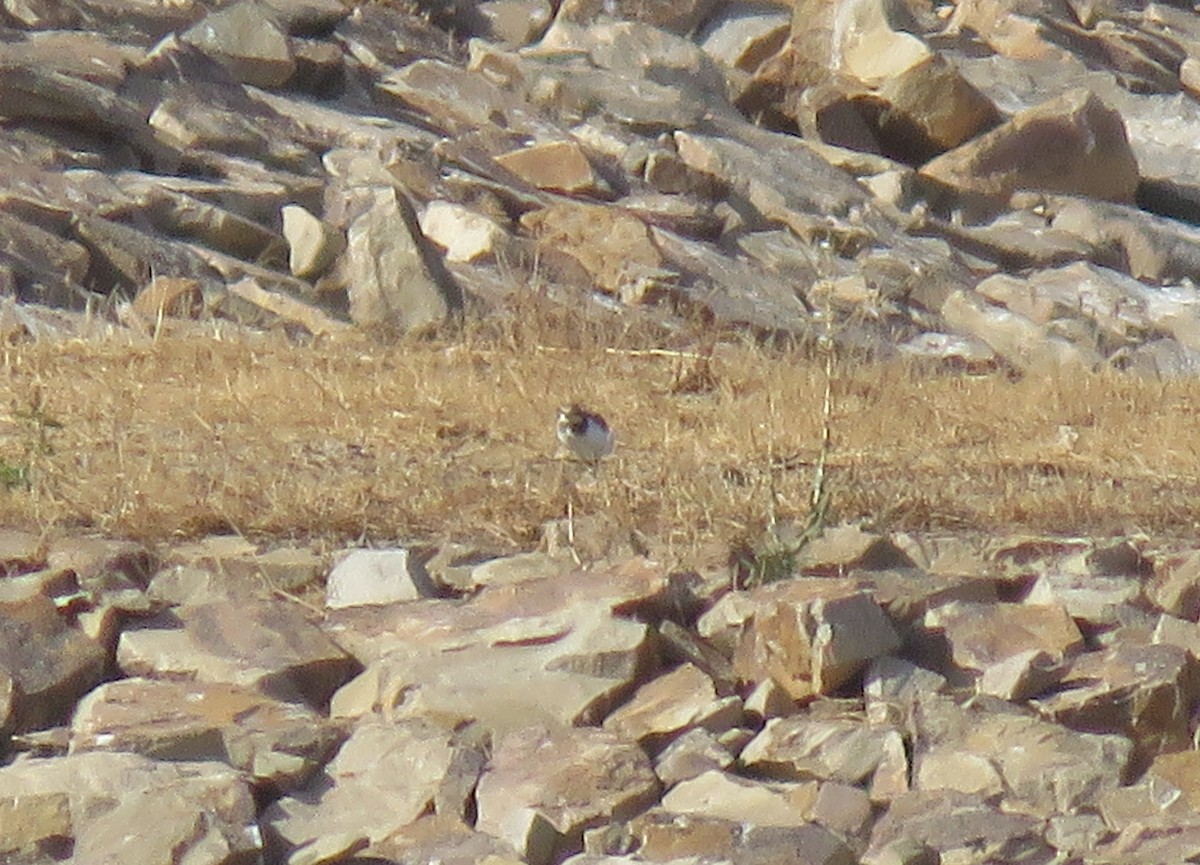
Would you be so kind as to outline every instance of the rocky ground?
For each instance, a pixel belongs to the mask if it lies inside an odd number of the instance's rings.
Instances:
[[[0,331],[6,377],[29,376],[28,351],[83,358],[98,345],[135,385],[150,348],[177,337],[227,343],[268,329],[311,351],[313,390],[289,398],[353,411],[319,363],[325,345],[365,333],[364,366],[429,334],[448,342],[492,326],[513,352],[570,346],[592,326],[629,330],[682,363],[663,393],[704,393],[738,339],[867,364],[909,358],[913,376],[968,373],[1013,382],[1050,376],[1061,391],[1096,375],[1188,382],[1200,364],[1200,231],[1200,20],[1188,6],[1118,2],[799,0],[793,3],[495,0],[414,5],[320,1],[3,0],[0,4]],[[339,549],[205,532],[218,518],[183,519],[144,543],[99,534],[145,504],[146,487],[122,477],[126,426],[86,427],[97,447],[72,449],[71,477],[86,476],[115,452],[113,507],[85,506],[43,469],[55,447],[54,399],[37,373],[3,421],[26,430],[20,458],[0,453],[0,480],[31,526],[0,532],[0,863],[587,863],[1061,863],[1142,865],[1200,860],[1200,769],[1194,737],[1200,694],[1200,553],[1187,541],[905,532],[822,524],[805,545],[794,534],[675,566],[633,532],[618,547],[589,547],[589,512],[554,521],[523,554],[448,543]],[[1112,420],[1077,384],[1078,415],[1053,427],[1063,461]],[[1148,490],[1182,527],[1196,481],[1186,465]],[[461,367],[501,388],[534,382],[467,349]],[[236,402],[249,373],[197,360]],[[988,449],[996,427],[966,421],[954,431]],[[434,424],[437,439],[477,440],[474,426]],[[1062,514],[1103,483],[1098,469],[1068,495]],[[1194,455],[1185,411],[1167,448]],[[1060,463],[1038,456],[1020,465],[1056,483]],[[721,484],[742,484],[745,463],[720,464]],[[363,450],[305,454],[341,466]],[[246,476],[228,473],[205,492],[236,490]],[[576,502],[607,481],[579,475]],[[1160,392],[1191,412],[1186,390]],[[173,416],[203,412],[163,398]]]

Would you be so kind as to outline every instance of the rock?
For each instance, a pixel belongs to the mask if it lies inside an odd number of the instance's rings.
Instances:
[[[817,719],[802,715],[768,720],[764,728],[739,755],[741,763],[761,775],[790,781],[812,779],[852,784],[869,783],[880,766],[886,766],[898,758],[903,762],[905,752],[903,739],[896,729],[868,727],[859,719]]]
[[[1116,202],[1131,202],[1138,182],[1138,171],[1120,115],[1087,91],[1076,91],[1018,114],[994,130],[928,162],[921,169],[922,176],[963,194],[1003,203],[1017,190],[1029,189],[1083,195]]]
[[[469,604],[453,601],[424,601],[385,608],[355,607],[333,612],[327,625],[328,632],[369,667],[335,696],[331,709],[334,717],[354,717],[378,711],[391,718],[431,712],[447,718],[476,719],[487,728],[502,731],[527,726],[532,720],[548,725],[596,723],[632,690],[635,682],[654,668],[653,650],[647,626],[613,614],[614,609],[626,608],[662,593],[667,579],[659,567],[633,561],[623,566],[526,581],[485,590]],[[519,683],[537,680],[537,690]]]
[[[47,549],[44,540],[38,534],[14,529],[5,528],[0,530],[0,572],[4,577],[36,570],[45,566]]]
[[[171,598],[177,604],[189,599],[186,593],[199,587],[200,580],[212,582],[214,591],[224,597],[243,596],[250,593],[269,593],[274,590],[295,591],[312,584],[327,571],[327,562],[324,557],[302,547],[284,546],[262,550],[258,545],[238,536],[210,536],[199,541],[175,545],[164,558],[164,566],[180,566],[189,577],[188,585],[179,587],[180,591]],[[194,573],[195,568],[204,572],[203,579]],[[161,587],[165,582],[157,577],[154,582]]]
[[[1033,705],[1047,717],[1072,728],[1119,733],[1135,738],[1141,748],[1153,754],[1178,748],[1190,741],[1189,723],[1200,692],[1200,678],[1195,662],[1184,648],[1169,644],[1145,645],[1118,645],[1105,651],[1084,653],[1073,660],[1065,671],[1057,692],[1034,700]]]
[[[1047,573],[1040,575],[1024,599],[1025,603],[1034,605],[1061,606],[1080,625],[1094,629],[1114,626],[1119,623],[1123,609],[1137,603],[1141,594],[1141,582],[1136,578],[1113,576],[1080,575]]]
[[[545,865],[581,848],[583,831],[600,823],[627,819],[656,802],[659,784],[643,751],[605,731],[586,728],[528,728],[516,730],[499,739],[477,789],[478,829],[508,840],[531,865]]]
[[[158,322],[162,317],[199,318],[204,308],[203,295],[201,285],[196,279],[163,277],[153,279],[134,297],[133,310],[151,322]]]
[[[272,291],[264,288],[252,279],[244,279],[228,287],[229,294],[257,307],[268,315],[268,320],[278,319],[287,325],[295,325],[314,336],[322,336],[347,331],[350,327],[344,322],[332,318],[317,308],[281,292]]]
[[[422,329],[442,323],[462,306],[461,294],[448,275],[432,270],[415,215],[410,204],[391,187],[362,187],[348,191],[350,205],[361,212],[349,225],[347,250],[344,254],[345,270],[350,296],[350,316],[359,326],[392,326],[404,331]]]
[[[0,668],[13,683],[10,699],[11,726],[20,732],[42,728],[63,722],[70,714],[77,699],[100,682],[108,663],[104,648],[61,619],[53,600],[41,594],[33,594],[23,598],[0,602]]]
[[[421,230],[428,239],[446,250],[446,261],[451,262],[468,262],[487,257],[501,250],[508,236],[501,226],[487,217],[455,203],[440,200],[431,202],[421,215],[420,224]]]
[[[735,758],[707,729],[697,727],[685,732],[663,749],[656,759],[654,771],[666,788],[709,771],[721,771],[729,768]]]
[[[102,751],[131,751],[159,760],[225,762],[273,790],[294,788],[317,770],[342,739],[341,731],[301,704],[278,702],[246,689],[230,685],[127,679],[103,684],[80,701],[72,721],[71,752]]]
[[[255,818],[255,804],[248,785],[238,772],[220,764],[197,762],[159,763],[136,754],[91,753],[19,762],[0,769],[0,812],[26,802],[22,812],[39,820],[43,828],[29,827],[35,835],[47,831],[50,850],[73,850],[75,856],[90,862],[169,864],[182,855],[190,862],[218,864],[261,855],[262,839]],[[69,823],[64,827],[61,812],[63,798],[69,802]],[[41,846],[37,853],[44,862],[48,850]]]
[[[1192,621],[1200,620],[1200,552],[1193,551],[1165,557],[1155,562],[1153,577],[1145,586],[1145,592],[1148,599],[1164,612]]]
[[[376,844],[433,809],[435,800],[463,746],[458,744],[452,731],[425,719],[392,723],[376,721],[359,723],[328,766],[305,789],[280,799],[264,811],[263,825],[289,848],[297,848],[328,836],[363,836]],[[387,808],[375,807],[381,800],[389,803]]]
[[[299,205],[289,204],[281,209],[283,235],[287,241],[289,249],[289,271],[299,278],[312,278],[325,272],[345,247],[345,241],[337,231]]]
[[[657,752],[681,734],[691,729],[703,729],[716,734],[740,725],[743,706],[739,697],[719,699],[711,679],[691,664],[685,664],[675,670],[660,676],[637,690],[629,702],[617,709],[604,720],[603,728],[625,739],[637,741],[651,753]]]
[[[815,579],[794,579],[762,587],[746,595],[728,594],[698,622],[700,634],[711,638],[721,631],[740,631],[740,636],[733,636],[735,672],[745,681],[759,682],[772,677],[794,699],[801,700],[834,691],[863,668],[868,661],[898,648],[901,642],[889,620],[872,597],[850,581]],[[732,628],[722,624],[722,618],[735,623]]]
[[[603,191],[604,185],[592,167],[582,148],[573,141],[551,141],[531,145],[496,157],[496,163],[537,188],[567,193],[594,195]]]
[[[862,858],[864,865],[889,865],[894,862],[954,861],[981,864],[996,856],[1009,857],[1016,856],[1051,861],[1055,853],[1043,838],[1041,820],[1030,815],[1005,813],[994,807],[971,797],[946,791],[913,791],[895,802],[873,828],[870,846]],[[932,860],[899,854],[906,847],[916,853],[922,848],[934,851]]]
[[[296,72],[296,63],[286,33],[282,31],[268,8],[261,4],[250,2],[238,2],[208,14],[198,23],[182,35],[183,39],[217,59],[239,80],[256,86],[269,88],[283,86]]]
[[[284,700],[303,700],[315,706],[325,706],[334,691],[358,671],[358,664],[335,646],[320,630],[309,624],[294,606],[242,599],[191,603],[176,608],[171,615],[160,615],[122,633],[117,653],[117,662],[126,675],[153,678],[187,677],[201,682],[230,684],[259,689],[264,693]]]
[[[1083,638],[1075,623],[1063,608],[1057,605],[1007,604],[984,605],[952,603],[931,611],[925,617],[925,627],[944,633],[955,664],[980,676],[976,684],[981,692],[1011,700],[1021,700],[1039,692],[1057,681],[1064,661],[1083,647]]]
[[[383,605],[398,601],[413,600],[423,597],[437,597],[438,591],[417,557],[412,556],[409,550],[401,548],[392,550],[351,550],[335,564],[326,581],[326,608],[334,609],[367,604]]]

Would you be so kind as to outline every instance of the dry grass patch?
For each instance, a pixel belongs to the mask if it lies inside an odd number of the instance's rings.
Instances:
[[[570,500],[577,516],[603,513],[622,528],[640,530],[664,559],[685,560],[700,544],[760,537],[769,515],[804,520],[820,441],[825,370],[822,358],[735,342],[717,346],[708,369],[684,353],[660,352],[631,334],[577,329],[555,344],[544,321],[536,334],[472,335],[454,341],[383,344],[358,337],[303,348],[274,335],[217,340],[201,335],[167,337],[138,347],[108,343],[12,346],[3,354],[0,382],[0,459],[10,490],[0,493],[0,522],[23,526],[81,526],[152,541],[224,531],[291,537],[468,540],[505,549],[533,547],[543,522],[563,516]],[[869,518],[881,527],[948,530],[1185,534],[1196,530],[1197,385],[1082,374],[1010,381],[1002,375],[974,378],[926,375],[904,364],[835,364],[833,439],[828,478],[835,519]],[[557,458],[553,424],[557,406],[576,399],[604,413],[618,432],[618,452],[594,477],[583,467]]]

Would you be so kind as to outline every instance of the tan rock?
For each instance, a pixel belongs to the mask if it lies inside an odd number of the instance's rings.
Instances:
[[[1048,718],[1077,729],[1112,732],[1131,736],[1144,751],[1153,754],[1175,749],[1190,743],[1191,711],[1200,695],[1200,669],[1185,649],[1170,644],[1144,645],[1117,644],[1108,650],[1084,653],[1070,663],[1056,692],[1033,701],[1034,706]]]
[[[312,774],[338,744],[342,732],[301,704],[279,702],[234,685],[126,679],[103,684],[80,701],[72,723],[71,753],[97,750],[136,752],[159,760],[221,761],[252,776],[257,784],[270,784],[273,789],[289,789]]]
[[[325,705],[334,691],[355,673],[359,665],[305,619],[296,606],[265,601],[225,600],[181,605],[170,616],[149,620],[140,628],[122,633],[116,659],[126,675],[153,678],[188,678],[207,683],[225,683],[259,689],[272,696],[288,700],[302,699],[317,707]]]
[[[350,298],[351,319],[360,326],[391,326],[405,331],[438,325],[462,305],[460,292],[447,274],[432,272],[423,247],[424,241],[411,205],[391,187],[365,187],[349,190],[348,196],[360,213],[349,225],[348,246],[344,256],[345,272]]]
[[[915,564],[886,537],[867,531],[854,524],[847,524],[829,528],[802,549],[798,558],[798,565],[806,572],[841,576],[852,569],[877,570],[892,568],[911,568]]]
[[[1110,627],[1118,623],[1124,610],[1137,602],[1142,592],[1142,581],[1132,577],[1059,574],[1048,573],[1039,576],[1025,598],[1025,603],[1035,605],[1058,605],[1065,609],[1069,615],[1079,623],[1093,628]]]
[[[583,830],[601,823],[631,818],[658,799],[658,782],[643,751],[605,731],[588,728],[562,728],[555,730],[531,727],[509,733],[496,742],[489,766],[481,778],[476,792],[478,811],[477,829],[508,840],[530,865],[544,865],[582,847]]]
[[[640,279],[660,273],[664,266],[662,255],[651,239],[645,224],[637,218],[597,206],[563,203],[525,214],[520,223],[534,235],[546,261],[552,264],[558,259],[565,258],[575,267],[580,268],[600,290],[617,295]]]
[[[991,859],[1020,855],[1052,861],[1054,852],[1043,838],[1043,820],[1027,814],[1006,813],[994,806],[965,795],[946,791],[914,791],[895,801],[876,824],[872,832],[870,846],[862,858],[864,865],[920,864],[941,862],[983,863]]]
[[[45,566],[47,547],[45,540],[37,533],[5,528],[0,530],[0,569],[6,576],[36,570]]]
[[[815,779],[853,784],[869,782],[880,766],[887,763],[892,754],[904,751],[903,739],[898,731],[890,727],[876,728],[867,725],[860,719],[816,719],[804,715],[770,719],[763,729],[740,754],[740,762],[763,776],[785,780]]]
[[[728,769],[735,757],[709,731],[702,728],[693,728],[679,736],[657,756],[654,769],[661,782],[667,787],[710,771],[720,771]]]
[[[892,152],[921,158],[956,147],[1000,123],[1000,113],[992,102],[964,78],[952,64],[939,55],[933,54],[899,73],[883,80],[876,94],[887,106],[878,134]]]
[[[323,576],[327,568],[326,558],[306,548],[285,545],[264,550],[239,535],[210,536],[199,541],[174,545],[164,556],[163,565],[206,571],[216,590],[225,597],[243,596],[249,593],[270,593],[277,589],[295,591],[313,583]],[[200,581],[189,569],[188,585]],[[177,594],[173,599],[180,603],[185,597]]]
[[[629,702],[617,709],[604,720],[603,728],[621,737],[639,742],[653,754],[688,729],[699,728],[718,734],[739,725],[742,713],[741,700],[736,697],[719,699],[712,680],[692,664],[684,665],[655,679],[638,689]]]
[[[65,791],[27,795],[0,794],[0,857],[13,862],[36,861],[39,855],[43,856],[73,836],[69,796]]]
[[[453,202],[438,200],[429,203],[421,215],[420,226],[423,234],[434,243],[446,250],[446,260],[450,262],[469,262],[487,258],[497,252],[509,237],[504,229],[490,218]]]
[[[300,205],[289,204],[281,208],[282,230],[289,247],[289,270],[295,276],[306,279],[315,277],[325,272],[345,247],[345,240],[341,234]]]
[[[412,556],[409,550],[401,548],[388,550],[350,550],[335,563],[326,580],[326,608],[334,609],[367,604],[381,605],[438,595],[437,590],[417,557]]]
[[[1020,113],[994,130],[932,160],[920,169],[923,176],[958,191],[1004,203],[1016,190],[1027,189],[1077,194],[1112,201],[1131,202],[1138,182],[1137,164],[1130,149],[1121,116],[1087,91],[1074,91]]]
[[[280,799],[265,810],[263,823],[293,849],[330,835],[362,835],[374,842],[381,841],[433,809],[434,802],[460,750],[451,730],[428,721],[407,721],[396,723],[373,721],[360,723],[323,772],[311,781],[307,789]],[[380,802],[387,802],[387,808],[377,807]]]
[[[571,141],[548,141],[534,144],[496,157],[496,162],[523,180],[538,188],[562,192],[595,195],[603,190],[604,184],[594,170],[580,145]]]
[[[44,826],[62,821],[54,815],[63,796],[69,801],[69,828],[62,836],[80,861],[112,863],[116,865],[174,862],[181,856],[190,862],[216,864],[261,855],[262,841],[250,788],[239,772],[216,763],[159,763],[136,754],[88,753],[45,759],[25,760],[0,769],[0,808],[11,808],[23,800],[39,801],[50,810],[39,809]]]
[[[931,611],[925,616],[925,626],[944,633],[954,661],[959,667],[979,674],[977,686],[981,691],[1004,699],[1019,700],[1043,690],[1057,679],[1062,662],[1082,649],[1083,637],[1073,620],[1060,605],[1041,606],[1022,604],[978,604],[952,603]]]
[[[0,601],[0,667],[14,683],[11,702],[14,728],[18,731],[32,730],[60,723],[68,717],[76,700],[101,680],[107,659],[104,649],[77,629],[68,625],[58,614],[54,601],[42,594],[32,594],[27,597],[11,601]]]
[[[819,785],[814,780],[801,783],[755,781],[718,771],[710,771],[692,779],[679,783],[664,795],[661,807],[668,812],[766,826],[795,826],[802,821],[817,799]]]
[[[1145,592],[1148,599],[1164,612],[1193,622],[1200,618],[1200,551],[1193,551],[1166,557],[1155,562],[1152,579],[1146,583]]]
[[[1156,644],[1169,644],[1181,647],[1189,652],[1193,659],[1200,659],[1200,628],[1193,622],[1163,614],[1156,621],[1151,637],[1152,642]]]
[[[296,65],[287,36],[265,6],[248,2],[239,2],[210,13],[191,29],[185,32],[182,38],[209,54],[222,63],[239,80],[255,86],[271,88],[284,85],[296,72]]]
[[[744,681],[759,682],[772,677],[794,699],[800,700],[834,690],[860,671],[871,658],[882,656],[899,647],[900,640],[890,621],[871,596],[852,582],[815,578],[799,578],[762,587],[745,595],[729,594],[699,621],[700,634],[734,645],[734,669]]]
[[[770,56],[782,48],[790,29],[788,16],[781,10],[774,10],[748,3],[732,3],[717,13],[707,25],[700,39],[700,47],[715,60],[730,68],[752,73]]]
[[[336,717],[352,717],[379,711],[391,718],[430,712],[457,719],[477,719],[490,729],[507,730],[538,722],[550,725],[596,723],[633,689],[633,683],[653,667],[653,646],[647,626],[612,613],[615,608],[629,609],[662,595],[668,581],[661,567],[635,559],[623,565],[491,587],[470,602],[424,601],[385,608],[357,607],[332,612],[326,629],[370,667],[335,696],[331,710]],[[535,690],[526,686],[529,681],[539,682]]]
[[[999,356],[1020,369],[1028,371],[1041,371],[1063,369],[1094,369],[1104,360],[1095,349],[1055,336],[1026,317],[987,303],[983,298],[972,292],[954,291],[940,309],[948,327],[973,337],[987,345]]]

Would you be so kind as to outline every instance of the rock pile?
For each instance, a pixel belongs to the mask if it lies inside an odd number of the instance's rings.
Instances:
[[[931,358],[969,367],[1111,364],[1162,375],[1190,374],[1200,351],[1200,297],[1191,281],[1200,261],[1198,164],[1200,28],[1191,12],[1168,4],[962,2],[952,5],[884,0],[796,0],[792,3],[499,0],[440,0],[419,12],[399,4],[306,0],[185,0],[163,4],[101,0],[7,0],[0,54],[0,295],[3,332],[45,338],[98,326],[10,302],[99,311],[141,333],[161,326],[163,316],[221,317],[319,335],[355,324],[403,331],[429,328],[470,309],[501,311],[532,284],[558,302],[645,316],[662,324],[695,316],[768,334],[830,335],[848,349]]]
[[[248,542],[222,537],[177,547],[158,557],[133,543],[3,532],[0,539],[0,683],[0,859],[9,863],[132,863],[353,862],[615,865],[624,862],[855,865],[1075,861],[1087,865],[1188,861],[1200,855],[1200,754],[1191,745],[1200,692],[1200,553],[1127,542],[1014,538],[987,543],[840,528],[803,551],[797,574],[777,582],[733,591],[728,567],[678,574],[638,557],[580,568],[569,558],[540,553],[486,560],[467,549],[348,551],[328,562],[300,548],[261,552]],[[332,564],[325,612],[283,591],[308,584]]]

